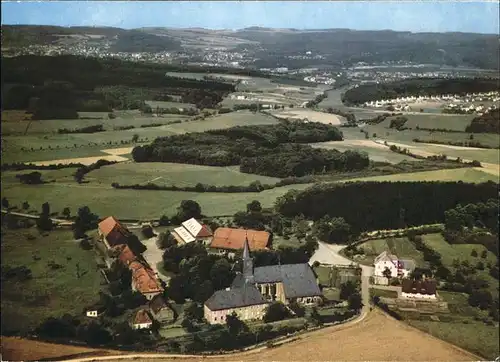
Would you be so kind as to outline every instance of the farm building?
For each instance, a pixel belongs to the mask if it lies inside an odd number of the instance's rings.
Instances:
[[[161,323],[169,323],[173,321],[175,317],[174,312],[170,306],[166,302],[162,295],[157,295],[153,297],[149,303],[150,313],[154,319]]]
[[[261,319],[268,304],[272,301],[279,301],[287,304],[294,301],[303,304],[316,304],[322,302],[322,295],[313,272],[308,264],[291,264],[260,267],[254,268],[252,259],[250,255],[250,244],[248,238],[245,237],[243,255],[243,272],[236,276],[230,288],[223,290],[217,291],[205,302],[204,309],[205,318],[212,324],[219,323],[225,323],[226,316],[234,312],[243,320],[256,319]]]
[[[387,268],[391,273],[391,277],[408,277],[415,268],[415,263],[413,260],[399,259],[397,256],[385,251],[379,255],[375,258],[374,263],[374,277],[385,277],[384,272]]]
[[[143,329],[151,329],[153,322],[147,311],[143,309],[140,309],[135,315],[132,321],[132,328],[136,330]]]
[[[163,292],[163,288],[160,283],[155,273],[149,266],[144,264],[137,261],[133,261],[133,262],[129,264],[129,268],[132,272],[132,290],[137,291],[144,295],[148,300],[152,300],[155,296]]]
[[[171,233],[178,243],[183,244],[189,243],[197,240],[203,242],[206,246],[211,242],[213,234],[209,227],[201,223],[194,218],[188,220],[183,222],[180,227],[175,228]]]
[[[248,229],[249,230],[230,228],[217,228],[212,241],[210,244],[211,251],[218,253],[234,252],[243,249],[246,241],[248,241],[250,250],[259,250],[268,248],[270,244],[270,234],[267,232]]]
[[[126,244],[128,239],[133,235],[131,232],[116,219],[112,216],[109,217],[101,221],[98,225],[98,234],[101,240],[106,246],[108,249],[117,245]]]
[[[401,296],[402,298],[429,299],[436,299],[436,281],[431,279],[417,280],[404,279],[402,282],[402,291]]]

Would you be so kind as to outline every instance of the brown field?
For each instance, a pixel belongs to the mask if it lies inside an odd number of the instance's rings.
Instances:
[[[13,122],[20,121],[29,120],[32,118],[32,114],[28,114],[26,111],[20,110],[5,110],[1,111],[1,120],[5,122]]]
[[[273,115],[280,118],[289,118],[302,119],[306,118],[312,122],[319,122],[328,124],[339,125],[343,123],[343,117],[337,115],[305,109],[289,109],[289,110],[277,112],[273,112]]]
[[[121,358],[103,357],[102,360],[114,360],[133,359],[140,362],[155,361],[173,361],[194,362],[203,359],[212,359],[218,361],[242,361],[247,362],[258,361],[391,361],[477,361],[481,358],[411,327],[388,316],[375,309],[367,318],[360,322],[326,328],[303,336],[296,341],[269,349],[265,348],[258,350],[226,355],[200,357],[188,356],[184,358],[178,355],[172,356],[157,354],[132,354]],[[86,359],[83,355],[80,361],[100,360],[96,357]]]
[[[86,157],[79,158],[59,159],[55,160],[43,161],[32,162],[33,164],[38,165],[65,164],[76,163],[80,163],[84,165],[89,165],[94,163],[101,159],[109,161],[116,161],[118,162],[129,161],[129,159],[125,157],[119,156],[131,153],[133,147],[123,147],[119,148],[105,149],[100,151],[107,155],[100,156]]]
[[[83,356],[112,354],[116,355],[121,352],[96,349],[83,347],[48,343],[12,337],[7,337],[1,336],[1,352],[2,360],[15,361],[20,361],[37,360],[50,358],[54,358],[77,355]]]

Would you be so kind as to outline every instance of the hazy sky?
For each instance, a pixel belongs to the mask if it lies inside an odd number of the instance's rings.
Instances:
[[[81,1],[1,2],[1,16],[2,24],[34,24],[72,26],[112,26],[124,28],[133,28],[150,26],[167,27],[200,27],[218,29],[237,29],[253,26],[308,29],[329,28],[346,28],[362,30],[376,30],[385,29],[421,32],[441,32],[452,31],[499,34],[499,4],[495,1],[481,2],[445,1],[441,2],[424,0],[411,2],[386,2],[382,1],[360,2],[355,1],[335,2],[305,1],[301,2],[227,1],[200,2],[196,1],[148,2],[143,1],[129,2]]]

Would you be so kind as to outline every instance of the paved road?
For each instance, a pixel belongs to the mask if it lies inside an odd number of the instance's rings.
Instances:
[[[308,262],[311,264],[317,261],[324,264],[339,265],[352,265],[354,262],[339,254],[342,249],[346,247],[345,245],[329,244],[323,242],[319,242],[319,247]],[[373,272],[373,267],[363,265],[359,264],[362,270],[361,285],[361,292],[363,304],[363,307],[360,318],[364,319],[370,310],[370,297],[369,292],[370,284],[369,279]]]
[[[16,216],[18,216],[33,219],[39,219],[39,215],[37,215],[22,213],[17,212],[9,211],[2,209],[1,212],[5,214],[9,213],[10,214]],[[68,220],[62,219],[51,218],[52,222],[56,224],[63,225],[73,225],[73,222]]]

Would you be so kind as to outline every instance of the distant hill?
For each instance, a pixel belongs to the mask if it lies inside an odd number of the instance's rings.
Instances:
[[[351,65],[359,62],[374,63],[397,61],[454,66],[463,66],[486,69],[498,69],[500,45],[497,35],[462,33],[415,33],[386,30],[378,31],[360,31],[345,29],[321,29],[315,30],[275,29],[263,27],[251,27],[239,30],[215,30],[198,28],[186,29],[179,29],[155,27],[128,30],[108,27],[14,26],[2,25],[2,47],[19,47],[31,44],[76,44],[83,39],[92,44],[109,44],[111,50],[126,52],[152,52],[213,47],[231,49],[246,48],[250,45],[255,46],[255,57],[260,59],[254,66],[261,67],[273,67],[279,64],[293,68],[313,65],[317,62],[341,66]],[[290,55],[302,54],[308,51],[322,55],[324,59],[289,60]]]

